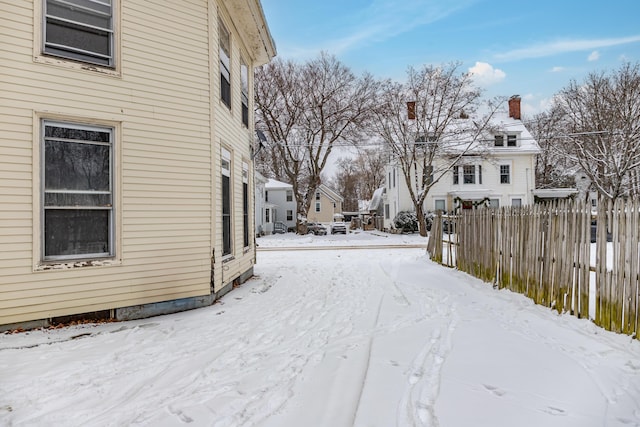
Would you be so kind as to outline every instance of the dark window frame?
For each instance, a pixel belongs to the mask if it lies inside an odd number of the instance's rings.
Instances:
[[[223,242],[222,252],[223,256],[227,256],[232,255],[233,250],[232,227],[232,208],[231,185],[231,153],[223,148],[221,164],[222,177],[221,181],[222,213],[222,238]]]
[[[220,18],[218,18],[219,53],[220,81],[220,98],[225,105],[231,110],[231,36],[229,31]]]

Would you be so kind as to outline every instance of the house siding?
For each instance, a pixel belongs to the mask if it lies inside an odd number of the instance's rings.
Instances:
[[[162,0],[150,4],[141,0],[120,0],[116,23],[119,34],[116,45],[117,67],[114,72],[100,72],[71,61],[38,56],[40,26],[35,24],[41,14],[41,0],[30,2],[0,2],[0,66],[4,78],[0,88],[0,202],[0,325],[211,294],[212,257],[216,292],[252,268],[255,256],[252,237],[250,251],[243,247],[242,161],[249,163],[250,129],[241,125],[240,98],[240,38],[234,25],[227,25],[232,34],[232,112],[219,102],[217,13],[226,11],[222,2],[194,0],[177,2]],[[115,258],[90,266],[58,265],[56,269],[44,268],[40,261],[40,124],[43,119],[112,126],[115,130],[114,151]],[[221,199],[220,144],[230,148],[233,158],[233,258],[222,264]],[[251,55],[243,55],[251,70]],[[250,236],[255,234],[250,220]],[[252,190],[249,205],[253,206]]]

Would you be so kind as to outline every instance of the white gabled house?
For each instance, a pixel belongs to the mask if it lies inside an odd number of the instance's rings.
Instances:
[[[295,229],[296,225],[297,211],[297,207],[292,185],[273,179],[269,179],[265,185],[265,234],[271,234],[273,231],[273,224],[276,222],[281,222],[285,224],[288,229]]]
[[[509,100],[509,112],[497,112],[492,121],[491,131],[484,136],[488,141],[488,146],[480,156],[472,150],[459,161],[441,180],[432,186],[424,202],[425,211],[442,211],[449,212],[481,206],[499,207],[504,206],[522,206],[534,203],[535,175],[535,161],[540,148],[521,120],[519,97],[515,96]],[[404,177],[399,165],[392,161],[386,166],[386,190],[384,196],[384,228],[392,228],[392,221],[400,211],[415,211]]]
[[[145,0],[35,0],[3,2],[0,23],[0,42],[2,89],[0,93],[0,272],[0,329],[42,326],[78,316],[128,319],[204,306],[252,275],[255,260],[252,144],[254,140],[253,69],[270,61],[277,53],[259,0],[205,0],[149,2]]]

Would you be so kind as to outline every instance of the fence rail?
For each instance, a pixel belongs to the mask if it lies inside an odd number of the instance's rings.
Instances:
[[[586,204],[569,200],[517,208],[483,209],[465,211],[459,215],[438,215],[432,227],[428,249],[434,261],[454,267],[498,286],[526,295],[537,303],[582,318],[590,318],[604,329],[636,336],[639,328],[638,309],[640,286],[640,201],[602,201],[595,216]]]

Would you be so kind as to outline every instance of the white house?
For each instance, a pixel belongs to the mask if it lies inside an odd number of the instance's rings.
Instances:
[[[439,181],[432,186],[424,202],[425,211],[452,211],[460,209],[470,209],[476,206],[520,206],[534,203],[535,175],[535,159],[540,150],[539,146],[521,121],[520,106],[520,97],[514,96],[509,101],[509,112],[497,112],[492,121],[492,131],[485,135],[490,144],[480,156],[471,151],[466,155]],[[393,219],[400,211],[415,211],[403,174],[397,162],[391,161],[386,168],[386,191],[384,197],[385,228],[390,228]]]
[[[254,211],[255,215],[255,230],[256,236],[265,235],[263,234],[271,233],[273,229],[273,222],[267,222],[267,219],[271,219],[272,215],[268,214],[267,210],[275,207],[274,205],[267,203],[265,199],[266,195],[266,184],[269,180],[257,171],[255,171],[254,179],[255,183],[255,207]]]
[[[297,215],[297,207],[293,192],[293,185],[279,181],[270,178],[265,185],[265,227],[271,226],[271,228],[265,228],[265,233],[269,234],[273,231],[272,224],[276,222],[282,222],[289,228],[295,228]]]

